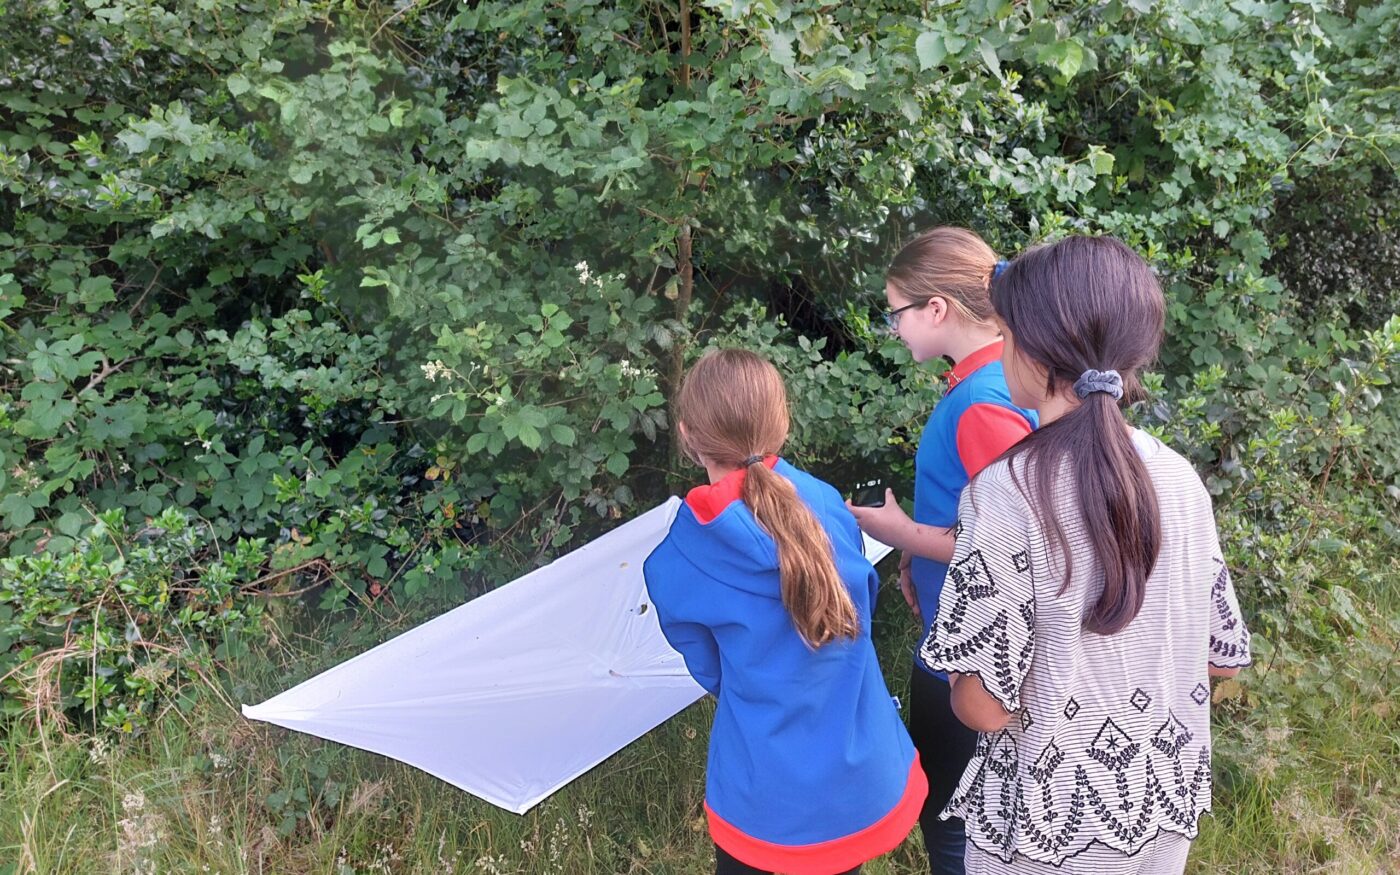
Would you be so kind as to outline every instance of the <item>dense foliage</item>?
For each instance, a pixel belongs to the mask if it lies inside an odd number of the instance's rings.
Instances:
[[[885,262],[911,232],[939,221],[974,226],[1005,252],[1071,232],[1116,233],[1152,259],[1170,293],[1169,346],[1143,419],[1195,459],[1216,495],[1254,603],[1283,606],[1285,582],[1269,579],[1267,556],[1334,540],[1335,494],[1358,495],[1377,538],[1395,540],[1400,454],[1390,382],[1397,363],[1395,187],[1399,3],[975,0],[955,3],[619,2],[356,3],[207,0],[0,0],[0,550],[13,557],[0,570],[0,691],[11,708],[34,703],[41,656],[61,655],[60,710],[138,731],[178,660],[256,627],[251,599],[304,589],[326,611],[388,597],[430,606],[484,590],[649,504],[692,477],[672,449],[665,402],[685,362],[708,343],[745,342],[778,360],[793,388],[797,457],[840,481],[872,467],[908,473],[913,441],[938,387],[872,326]]]

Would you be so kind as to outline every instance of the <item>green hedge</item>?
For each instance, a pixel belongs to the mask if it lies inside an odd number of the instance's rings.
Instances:
[[[872,327],[884,264],[913,231],[939,221],[975,226],[1006,253],[1068,232],[1117,233],[1158,267],[1170,295],[1169,340],[1153,402],[1140,412],[1193,456],[1227,512],[1260,533],[1290,530],[1291,497],[1326,484],[1392,501],[1400,493],[1400,453],[1390,392],[1397,328],[1392,288],[1348,289],[1319,300],[1290,258],[1305,236],[1316,253],[1394,192],[1400,3],[984,2],[927,7],[894,1],[843,5],[770,1],[662,4],[509,1],[447,6],[207,1],[0,2],[0,547],[32,588],[73,591],[61,605],[91,604],[82,573],[43,563],[70,554],[92,556],[94,521],[109,539],[148,528],[148,519],[180,534],[191,569],[243,539],[262,545],[257,574],[284,590],[312,589],[320,608],[336,610],[377,598],[413,600],[425,609],[479,592],[611,525],[696,476],[678,461],[666,419],[666,397],[686,361],[709,343],[741,342],[766,351],[792,382],[798,458],[838,480],[873,466],[907,474],[916,432],[938,390]],[[5,590],[12,659],[44,652],[32,630],[59,617],[31,606],[25,587]],[[1334,200],[1314,221],[1289,198],[1315,184]],[[121,692],[81,699],[94,714],[155,699]],[[1364,294],[1367,330],[1352,329],[1343,299]],[[1371,222],[1381,248],[1394,242],[1393,224]],[[198,603],[183,591],[155,619]],[[233,611],[269,583],[236,588]],[[137,591],[162,584],[117,570]]]

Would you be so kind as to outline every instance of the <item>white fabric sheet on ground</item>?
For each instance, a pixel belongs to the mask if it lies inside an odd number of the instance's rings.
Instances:
[[[641,564],[667,532],[681,502],[673,499],[545,566],[326,671],[256,706],[242,706],[245,716],[368,750],[408,763],[507,810],[520,814],[704,695],[662,634],[645,590]],[[891,548],[866,538],[866,554],[877,563]]]

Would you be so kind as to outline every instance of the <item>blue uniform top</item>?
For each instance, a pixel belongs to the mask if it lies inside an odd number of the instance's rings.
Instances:
[[[1001,362],[1002,343],[998,341],[971,353],[950,370],[948,390],[932,411],[921,437],[915,458],[914,521],[924,524],[950,528],[956,523],[959,498],[971,477],[1038,426],[1037,413],[1012,405]],[[921,641],[926,639],[937,612],[947,564],[916,555],[911,562],[911,573],[923,621]],[[922,661],[916,659],[915,664],[924,667]]]
[[[667,536],[645,561],[644,576],[664,634],[684,659],[693,678],[718,698],[710,742],[706,787],[706,811],[713,840],[740,861],[765,870],[793,873],[827,873],[849,869],[900,844],[916,821],[928,788],[914,748],[884,681],[871,640],[871,617],[879,579],[863,552],[859,529],[835,488],[771,456],[765,463],[791,483],[831,539],[838,574],[845,584],[858,614],[859,635],[811,649],[800,637],[782,601],[776,545],[740,498],[745,469],[689,493]]]

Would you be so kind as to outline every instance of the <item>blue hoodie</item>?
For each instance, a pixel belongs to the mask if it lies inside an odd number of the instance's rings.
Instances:
[[[782,601],[776,547],[740,498],[745,470],[738,470],[715,485],[692,489],[666,537],[645,562],[643,573],[664,634],[682,656],[695,680],[719,698],[709,747],[706,808],[712,838],[728,853],[750,866],[800,875],[842,872],[896,847],[916,822],[928,787],[911,742],[885,684],[870,637],[871,615],[880,578],[864,556],[858,527],[835,488],[771,456],[764,463],[791,482],[824,527],[834,547],[835,565],[857,608],[860,630],[856,640],[840,639],[813,650],[801,639]]]

